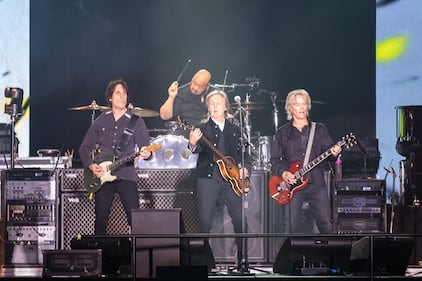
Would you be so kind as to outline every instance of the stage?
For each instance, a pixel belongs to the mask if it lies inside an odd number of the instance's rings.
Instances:
[[[205,276],[198,274],[197,268],[187,267],[172,268],[172,278],[167,278],[167,274],[162,277],[142,278],[134,278],[130,276],[109,276],[105,275],[93,277],[79,276],[81,277],[68,277],[64,276],[50,277],[50,279],[67,280],[65,279],[74,280],[102,280],[107,279],[127,281],[131,280],[135,280],[139,281],[144,280],[158,281],[163,280],[193,280],[197,281],[204,280],[215,280],[219,281],[232,280],[240,280],[244,281],[261,279],[264,280],[293,280],[295,281],[315,279],[320,280],[422,280],[422,267],[418,266],[409,266],[406,272],[405,276],[362,276],[338,275],[298,276],[285,275],[273,273],[272,269],[272,265],[252,265],[248,273],[236,273],[230,272],[231,265],[223,264],[219,264],[215,270]],[[0,279],[7,280],[28,280],[29,277],[32,280],[43,280],[47,278],[42,276],[42,267],[23,267],[19,268],[3,268],[0,277]]]

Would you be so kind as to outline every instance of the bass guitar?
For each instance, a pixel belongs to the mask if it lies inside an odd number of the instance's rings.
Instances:
[[[238,166],[233,158],[225,155],[213,145],[214,144],[203,135],[200,140],[207,145],[210,150],[214,153],[219,170],[222,176],[226,181],[230,183],[233,190],[238,196],[249,193],[249,189],[250,181],[248,177],[241,180]],[[179,116],[178,121],[181,127],[192,130],[195,126],[190,125]]]
[[[115,161],[106,160],[99,163],[99,166],[101,166],[105,172],[101,177],[96,177],[89,168],[86,167],[84,170],[84,184],[87,191],[91,194],[95,193],[101,188],[104,183],[114,181],[117,177],[112,173],[115,171],[122,165],[127,163],[133,160],[140,155],[140,151],[138,151],[119,159]],[[163,144],[154,144],[146,147],[146,150],[152,152],[157,150],[161,148]]]
[[[308,184],[309,180],[304,178],[304,175],[311,171],[314,168],[331,155],[331,148],[327,150],[303,167],[301,167],[303,163],[299,161],[292,163],[289,167],[288,171],[295,175],[296,182],[293,184],[288,184],[279,176],[274,175],[270,177],[269,184],[269,191],[272,198],[278,203],[283,205],[287,205],[292,199],[295,193],[299,191],[304,189]],[[341,147],[345,146],[348,148],[352,146],[357,143],[356,137],[351,133],[345,136],[339,141],[335,144]]]

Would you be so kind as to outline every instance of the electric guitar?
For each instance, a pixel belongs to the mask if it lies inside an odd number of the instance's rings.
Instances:
[[[274,175],[270,178],[269,183],[269,191],[272,198],[278,203],[283,205],[287,205],[291,200],[296,192],[304,189],[308,184],[309,180],[304,178],[304,175],[311,171],[314,168],[331,155],[331,148],[327,150],[303,167],[301,169],[302,162],[298,161],[295,162],[290,165],[288,171],[295,175],[296,181],[295,183],[291,185],[287,183],[279,176]],[[357,143],[356,137],[351,133],[345,136],[339,141],[335,144],[341,147],[345,146],[348,148],[352,146]]]
[[[114,181],[117,177],[112,173],[115,171],[122,165],[128,162],[133,160],[140,155],[140,150],[115,161],[106,160],[99,163],[99,166],[101,166],[105,172],[101,177],[96,177],[89,168],[86,167],[84,170],[84,184],[87,191],[91,194],[95,193],[101,188],[104,183]],[[163,144],[154,144],[146,147],[146,150],[152,152],[157,150],[161,148]]]
[[[221,151],[216,148],[210,140],[209,140],[203,135],[200,140],[208,146],[210,150],[214,153],[219,170],[222,176],[226,181],[230,183],[233,190],[240,197],[243,193],[246,194],[249,192],[249,186],[250,182],[249,178],[240,179],[240,175],[238,165],[232,157],[224,155]],[[185,129],[194,129],[194,126],[190,125],[179,116],[178,117],[178,121],[181,126]]]

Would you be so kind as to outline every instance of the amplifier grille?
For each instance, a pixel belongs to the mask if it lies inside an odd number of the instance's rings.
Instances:
[[[177,169],[179,170],[171,169],[156,170],[136,169],[137,177],[137,183],[139,192],[146,191],[167,191],[190,190],[194,189],[196,186],[196,172],[192,169]],[[64,169],[61,178],[61,192],[81,192],[86,191],[84,184],[84,177],[83,169]]]

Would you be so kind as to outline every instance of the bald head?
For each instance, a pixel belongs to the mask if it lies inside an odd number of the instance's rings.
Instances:
[[[197,72],[196,72],[191,81],[190,89],[192,93],[192,94],[199,95],[201,94],[209,88],[211,77],[211,73],[204,69],[202,69]]]

